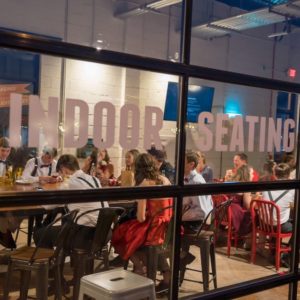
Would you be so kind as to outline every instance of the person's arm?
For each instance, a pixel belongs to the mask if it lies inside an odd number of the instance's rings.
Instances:
[[[188,214],[188,210],[191,208],[192,202],[191,198],[194,196],[188,196],[183,198],[182,207],[182,221],[185,221],[189,219]]]
[[[22,174],[22,179],[27,180],[31,180],[33,182],[38,182],[39,180],[39,178],[37,177],[31,176],[31,174],[35,166],[35,159],[31,159],[29,160],[28,160]]]
[[[249,192],[245,193],[243,193],[243,205],[245,209],[249,210],[250,208],[250,204],[252,199],[251,197],[251,193]]]
[[[231,169],[227,169],[229,170],[226,170],[225,177],[224,178],[225,182],[230,181],[232,181],[233,175],[233,171]]]
[[[160,175],[159,177],[162,182],[162,185],[171,185],[171,183],[169,179],[167,177]]]
[[[146,208],[147,200],[145,199],[141,199],[137,201],[137,220],[140,222],[144,222],[146,219]],[[150,182],[147,180],[143,180],[143,182],[138,186],[151,186]]]
[[[47,205],[42,205],[42,206],[45,210],[49,210],[49,211],[61,206],[57,205],[58,204],[49,205],[51,204]]]
[[[146,204],[147,200],[145,199],[141,200],[139,200],[137,204],[137,220],[140,222],[144,222],[146,219]]]

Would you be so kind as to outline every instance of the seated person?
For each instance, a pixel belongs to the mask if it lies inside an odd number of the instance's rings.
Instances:
[[[117,184],[117,180],[114,176],[114,168],[113,164],[109,163],[108,164],[104,161],[102,161],[98,163],[98,165],[96,175],[96,177],[100,180],[102,187],[107,186],[113,186]]]
[[[29,159],[27,162],[22,174],[22,179],[27,180],[34,182],[49,183],[53,183],[57,182],[57,177],[53,176],[56,172],[56,160],[54,159],[57,155],[57,149],[49,147],[44,147],[41,156]]]
[[[127,151],[125,155],[125,170],[124,168],[121,172],[121,175],[117,178],[118,184],[122,186],[134,186],[134,178],[135,166],[135,162],[139,154],[139,151],[136,149],[132,149],[128,151]]]
[[[166,208],[172,205],[172,199],[168,198],[159,198],[157,199],[142,199],[137,202],[137,218],[122,223],[114,230],[112,238],[112,243],[116,253],[120,254],[123,260],[127,260],[130,259],[134,265],[134,272],[144,275],[146,272],[147,257],[143,251],[139,251],[143,246],[154,245],[159,245],[163,244],[165,237],[167,224],[169,223],[172,215],[172,210]],[[159,174],[152,157],[148,154],[143,153],[138,156],[135,163],[135,180],[136,186],[140,186],[147,187],[159,185],[170,185],[169,179]],[[170,278],[170,271],[165,259],[163,259],[164,265],[159,261],[159,267],[163,274],[163,282],[165,286],[168,285]]]
[[[9,156],[11,152],[11,147],[9,141],[6,137],[1,137],[0,140],[0,176],[5,176],[8,168],[11,164],[11,163],[8,159]]]
[[[251,200],[251,195],[250,191],[245,193],[234,193],[226,195],[232,200],[231,206],[232,214],[232,224],[236,232],[242,235],[248,234],[252,230],[251,223],[251,218],[249,209]],[[248,182],[250,179],[250,171],[247,165],[243,165],[237,169],[233,177],[229,178],[230,179],[225,181]]]
[[[175,177],[175,170],[170,163],[166,161],[166,155],[164,151],[156,149],[155,146],[152,146],[151,149],[147,150],[147,151],[154,159],[157,166],[157,167],[162,175],[168,178],[172,185],[173,183],[174,185]]]
[[[15,231],[19,226],[21,221],[22,220],[18,218],[8,214],[4,217],[0,217],[0,244],[8,248],[16,248],[16,246],[12,236],[11,232]],[[8,159],[9,156],[11,152],[11,148],[9,140],[5,137],[1,137],[0,140],[0,176],[5,176],[8,170],[8,167],[12,165],[11,164]]]
[[[199,196],[188,196],[183,198],[183,203],[182,224],[184,228],[184,233],[196,233],[198,230],[202,222],[205,218],[210,212],[213,208],[213,204],[212,199],[210,195],[203,195]],[[186,154],[184,174],[185,178],[184,177],[185,184],[201,184],[206,183],[204,179],[196,170],[198,163],[199,158],[196,152],[192,151],[188,151]],[[184,269],[186,265],[192,262],[195,258],[189,251],[189,245],[185,242],[184,235],[182,241],[181,265],[181,269]]]
[[[105,149],[99,149],[99,150],[95,147],[94,147],[92,152],[91,155],[86,158],[81,169],[86,173],[91,175],[94,176],[96,175],[97,167],[99,163],[103,162],[107,164],[110,163],[110,158],[107,150]]]
[[[292,224],[289,219],[290,217],[290,211],[291,207],[294,203],[295,194],[295,190],[275,190],[273,191],[269,191],[263,192],[262,197],[263,200],[269,200],[275,202],[278,207],[279,205],[280,211],[280,216],[281,232],[292,232]],[[274,170],[277,180],[288,180],[290,176],[290,168],[288,164],[284,163],[281,163],[276,166]],[[276,215],[274,212],[274,221],[276,221]]]
[[[261,177],[260,175],[259,181],[272,181],[276,180],[276,175],[275,177],[274,169],[276,165],[276,163],[272,160],[268,160],[270,161],[266,161],[263,166],[263,173]]]
[[[183,212],[182,220],[186,226],[185,230],[186,229],[191,229],[195,226],[190,225],[193,223],[201,224],[205,218],[213,208],[213,204],[212,199],[210,195],[206,196],[192,196],[184,197],[183,202],[183,209],[188,209]],[[184,180],[185,184],[201,184],[206,183],[204,179],[196,170],[198,163],[198,157],[197,153],[193,151],[189,151],[186,155],[185,163],[184,176],[185,176]]]
[[[263,192],[262,197],[263,200],[269,200],[275,202],[278,207],[279,205],[280,211],[280,216],[281,232],[285,233],[292,232],[293,228],[293,224],[290,220],[290,212],[291,208],[294,204],[295,198],[295,190],[277,190],[273,191],[267,191]],[[290,179],[290,168],[288,164],[284,163],[281,163],[276,166],[274,170],[277,180],[286,180]],[[285,267],[289,267],[290,263],[290,257],[289,253],[283,253],[281,256],[281,262]],[[274,222],[277,222],[276,212],[274,210],[273,216]],[[292,243],[292,239],[289,242],[290,245]]]
[[[242,166],[247,165],[249,169],[250,173],[250,176],[249,181],[258,181],[259,179],[259,175],[257,171],[252,167],[248,165],[248,156],[244,153],[238,153],[234,156],[233,160],[234,168],[231,170],[227,170],[226,173],[225,177],[227,176],[227,181],[228,181],[232,180],[228,178],[230,176],[234,176],[237,170]],[[225,180],[226,182],[226,177]]]
[[[57,163],[57,169],[63,178],[68,177],[66,189],[97,189],[102,187],[98,179],[87,174],[80,170],[77,158],[72,155],[67,154],[60,156],[60,157]],[[79,219],[79,224],[74,225],[74,233],[76,237],[73,241],[71,247],[82,249],[90,249],[94,234],[98,216],[98,212],[96,211],[88,214]],[[73,203],[67,205],[68,209],[71,210],[79,209],[79,214],[89,210],[104,207],[108,207],[108,202],[97,202]],[[42,241],[42,247],[52,248],[55,240],[59,231],[59,226],[54,226],[50,232],[48,230],[47,236]],[[35,244],[37,243],[45,232],[45,227],[41,227],[39,228],[35,228],[34,237]],[[51,209],[57,207],[59,205],[43,205],[47,209]]]
[[[210,167],[206,164],[206,160],[205,156],[201,151],[197,152],[199,159],[198,164],[196,168],[197,172],[204,178],[206,182],[213,182],[213,171],[211,167]]]

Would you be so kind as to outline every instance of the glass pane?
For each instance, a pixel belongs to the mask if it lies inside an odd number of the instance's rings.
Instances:
[[[297,94],[273,90],[269,90],[215,82],[191,78],[189,85],[186,132],[187,136],[186,149],[198,152],[199,162],[196,169],[205,176],[207,182],[215,181],[219,182],[228,181],[250,181],[284,179],[295,178],[296,154],[299,103]],[[275,174],[275,164],[287,163],[290,169],[286,175]]]
[[[0,13],[1,26],[13,30],[17,29],[27,32],[55,38],[68,42],[92,47],[99,49],[105,49],[139,55],[162,59],[178,60],[179,56],[180,40],[181,14],[181,0],[164,1],[166,0],[151,1],[142,0],[134,1],[110,1],[102,0],[98,1],[92,0],[87,1],[79,0],[72,1],[51,1],[51,3],[44,1],[37,3],[33,1],[25,4],[12,1],[3,1],[3,8]],[[15,17],[23,14],[29,17],[27,19]]]
[[[97,273],[107,270],[109,264],[109,271],[115,272],[115,278],[122,279],[122,267],[126,265],[130,275],[132,271],[136,274],[146,276],[148,271],[148,276],[154,280],[156,287],[156,291],[162,295],[166,295],[170,284],[170,269],[173,235],[173,198],[167,198],[146,199],[146,207],[143,200],[139,201],[134,200],[128,201],[108,201],[109,207],[92,212],[87,212],[87,207],[99,208],[99,203],[95,202],[91,203],[86,202],[84,206],[72,203],[68,206],[70,210],[79,209],[76,224],[72,224],[72,230],[67,234],[65,247],[73,250],[71,255],[72,259],[76,259],[75,253],[81,259],[87,253],[94,258],[93,271]],[[35,227],[34,242],[45,248],[51,248],[58,236],[61,226],[46,228],[46,220],[54,210],[48,210],[41,226]],[[67,289],[67,281],[72,287],[76,281],[76,271],[80,272],[80,268],[76,269],[84,260],[82,259],[75,264],[67,260],[64,265],[64,291],[71,298],[75,289]],[[19,293],[19,284],[21,279],[18,272],[10,286],[10,296],[14,296]],[[27,232],[22,230],[18,234],[17,244],[18,248],[27,245]],[[96,252],[93,250],[100,248],[98,240],[111,241],[107,246]],[[37,281],[33,280],[29,292],[30,297],[34,295]],[[147,209],[147,213],[144,221],[140,220],[140,206],[144,206],[143,213]],[[28,222],[24,219],[20,225],[27,230]],[[115,288],[109,292],[116,295],[119,291]],[[101,279],[101,284],[105,284],[105,279]],[[106,224],[112,224],[113,230]],[[35,271],[32,278],[36,279]],[[133,278],[139,281],[143,278]],[[116,219],[114,215],[122,217]],[[83,251],[76,251],[80,249],[86,249]],[[3,217],[0,224],[3,225]],[[109,218],[112,213],[113,219]],[[100,221],[96,222],[99,216]],[[29,212],[29,207],[25,212]],[[124,285],[131,286],[129,283]],[[106,287],[103,291],[107,291]]]
[[[293,82],[299,82],[299,76],[296,71],[299,67],[298,58],[298,53],[294,47],[298,44],[299,40],[295,34],[299,25],[298,20],[299,17],[298,6],[292,9],[289,8],[288,1],[282,0],[260,1],[256,0],[250,1],[217,0],[211,1],[204,1],[194,0],[192,30],[191,63],[202,66],[252,75]]]
[[[129,261],[128,270],[141,275],[145,275],[154,280],[156,287],[156,292],[161,296],[166,296],[169,288],[171,276],[170,270],[172,247],[174,220],[172,219],[173,211],[173,198],[158,198],[156,199],[146,199],[147,212],[146,221],[142,222],[135,220],[122,220],[118,228],[113,232],[112,239],[112,245],[114,250],[111,255],[116,257],[118,255],[126,261],[130,256]],[[131,201],[138,207],[139,212],[139,205],[144,205],[139,201]],[[115,204],[119,206],[123,204],[119,201]]]
[[[250,209],[246,210],[233,194],[212,195],[214,209],[209,213],[204,221],[188,220],[185,216],[189,211],[183,213],[183,220],[184,234],[182,238],[182,247],[180,264],[181,268],[180,276],[182,283],[180,287],[180,296],[184,296],[214,289],[222,287],[268,276],[289,272],[291,249],[290,241],[292,234],[292,220],[294,215],[290,208],[294,203],[294,190],[290,190],[288,194],[276,203],[268,200],[252,200]],[[275,247],[276,237],[269,237],[281,226],[281,237],[280,254]],[[280,220],[276,220],[274,209],[280,213]],[[271,191],[274,195],[285,191]],[[194,206],[189,209],[196,211]],[[213,278],[217,279],[216,284]]]
[[[18,51],[3,49],[2,60],[7,63],[1,74],[1,109],[3,116],[0,123],[1,137],[9,138],[9,141],[4,138],[0,141],[1,149],[6,152],[0,157],[4,162],[0,164],[1,191],[23,191],[96,187],[94,183],[89,184],[74,182],[73,177],[83,177],[75,170],[80,169],[85,173],[98,177],[97,185],[104,187],[111,186],[135,186],[134,167],[138,154],[148,152],[160,174],[169,179],[162,184],[173,184],[175,179],[175,147],[177,114],[176,109],[178,101],[176,93],[170,95],[167,87],[169,80],[177,84],[179,78],[172,75],[141,71],[75,60],[70,60]],[[20,73],[14,71],[18,66]],[[13,74],[8,73],[13,69]]]
[[[147,72],[73,60],[66,60],[66,84],[65,88],[66,104],[66,110],[74,98],[80,99],[80,103],[87,108],[81,116],[75,110],[74,136],[82,141],[80,145],[75,141],[72,147],[66,138],[66,131],[64,135],[63,151],[72,152],[78,156],[83,167],[86,159],[93,146],[106,149],[109,157],[103,160],[114,166],[114,176],[120,186],[133,186],[133,179],[134,161],[138,153],[135,149],[142,153],[148,151],[155,159],[156,164],[162,174],[168,177],[171,183],[174,183],[175,173],[175,153],[176,123],[167,121],[164,116],[167,85],[170,80],[178,81],[178,77],[160,73]],[[63,127],[69,128],[70,119],[66,118]],[[80,123],[80,133],[76,126]],[[106,170],[105,164],[100,169]]]

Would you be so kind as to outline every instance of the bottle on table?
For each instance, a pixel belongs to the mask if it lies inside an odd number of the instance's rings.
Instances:
[[[10,184],[14,183],[15,180],[12,166],[9,166],[6,171],[5,178],[6,176],[6,182]]]

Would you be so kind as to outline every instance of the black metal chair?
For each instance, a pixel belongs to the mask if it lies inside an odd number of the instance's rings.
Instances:
[[[65,257],[64,252],[70,231],[74,223],[78,210],[74,210],[60,217],[56,217],[54,221],[47,226],[44,234],[41,238],[36,247],[25,246],[17,249],[10,255],[6,277],[6,283],[4,289],[4,299],[7,300],[9,298],[10,284],[12,281],[12,274],[14,270],[18,270],[21,272],[20,293],[20,300],[24,300],[27,299],[28,292],[28,288],[30,281],[31,272],[35,271],[37,275],[36,278],[36,292],[38,300],[44,300],[48,299],[48,273],[50,269],[53,270],[54,275],[55,293],[55,299],[61,300],[62,296],[62,291],[61,287],[62,279],[62,271]],[[53,249],[43,248],[39,246],[43,243],[43,239],[47,236],[47,232],[52,229],[53,225],[57,223],[61,221],[61,225],[56,239],[54,244],[55,248]]]
[[[194,282],[202,283],[204,291],[209,291],[209,282],[213,279],[214,287],[217,288],[217,276],[216,269],[215,250],[214,237],[216,234],[217,229],[215,226],[216,222],[216,218],[222,219],[227,210],[228,206],[231,204],[231,200],[228,200],[213,208],[207,216],[201,225],[197,233],[189,233],[184,235],[184,241],[190,245],[194,245],[200,248],[200,255],[202,271],[195,269],[185,267],[180,273],[180,284],[182,284],[183,280]],[[202,281],[198,281],[190,279],[184,278],[186,269],[189,270],[198,272],[202,272]],[[209,270],[209,265],[211,261],[211,273]],[[210,275],[213,277],[210,280]]]
[[[73,290],[73,299],[76,300],[78,299],[80,286],[80,280],[82,276],[94,273],[94,259],[101,256],[103,251],[107,246],[109,234],[111,230],[113,225],[117,223],[118,218],[125,212],[124,208],[118,207],[107,207],[103,208],[95,209],[87,211],[79,215],[76,219],[75,224],[83,216],[87,214],[95,211],[99,211],[97,222],[95,229],[94,237],[92,243],[91,248],[87,250],[85,249],[77,249],[75,248],[71,250],[71,258],[73,263],[74,269],[74,276],[72,281],[74,285]],[[108,269],[108,251],[104,260],[105,269]]]
[[[153,246],[149,246],[143,247],[146,249],[147,253],[147,277],[151,279],[155,282],[156,280],[156,276],[158,268],[159,255],[163,255],[165,257],[169,257],[170,255],[170,248],[172,240],[173,229],[174,225],[174,220],[173,215],[172,217],[166,228],[166,231],[164,243],[161,245]],[[173,209],[173,206],[169,206],[167,207],[166,207],[160,212],[158,214],[167,209]]]
[[[164,243],[161,245],[153,245],[145,246],[136,251],[141,251],[145,253],[147,259],[146,263],[147,273],[147,277],[151,279],[155,282],[156,282],[156,274],[157,276],[159,258],[161,255],[162,259],[168,259],[166,258],[170,256],[170,248],[172,240],[173,229],[174,223],[174,219],[172,215],[171,219],[166,228],[166,231]],[[162,209],[158,212],[157,212],[155,216],[159,215],[160,214],[165,210],[169,209],[173,209],[173,206],[167,206]],[[126,261],[124,265],[124,269],[127,269],[128,265],[128,261]]]
[[[34,226],[39,227],[46,226],[48,225],[55,220],[55,219],[59,214],[63,215],[67,213],[69,209],[65,206],[56,207],[50,210],[46,210],[41,206],[42,207],[37,207],[29,211],[26,211],[26,217],[28,220],[28,224],[27,228],[24,228],[20,226],[17,230],[16,235],[14,240],[16,244],[19,236],[19,232],[23,232],[23,233],[27,234],[27,246],[31,246],[31,242],[34,229]],[[20,213],[17,215],[22,216]]]

